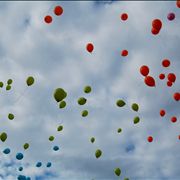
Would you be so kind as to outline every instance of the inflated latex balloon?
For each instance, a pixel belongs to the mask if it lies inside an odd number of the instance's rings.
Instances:
[[[90,53],[92,53],[94,49],[94,45],[92,43],[88,43],[86,46],[86,50]]]
[[[29,86],[33,85],[35,80],[34,81],[34,77],[30,76],[26,79],[26,83],[28,87]]]
[[[134,117],[134,124],[135,124],[139,123],[140,119],[138,116],[136,117]]]
[[[54,141],[55,137],[54,139],[54,136],[50,136],[49,139],[49,141]]]
[[[149,67],[145,65],[144,65],[140,67],[140,72],[143,76],[147,76],[149,73]]]
[[[19,167],[18,171],[19,169],[19,171],[23,171],[23,167]]]
[[[7,138],[7,135],[4,131],[2,134],[1,132],[0,138],[2,142],[5,142]]]
[[[90,143],[94,143],[95,142],[95,138],[93,136],[90,141],[92,142]]]
[[[120,168],[116,168],[115,167],[114,172],[117,176],[120,176],[121,175],[121,171]]]
[[[120,100],[117,100],[116,104],[118,107],[122,107],[126,105],[126,104],[122,99],[118,99]]]
[[[22,160],[24,156],[22,153],[17,153],[16,156],[17,161],[18,160]]]
[[[137,103],[133,103],[131,107],[132,109],[133,110],[137,112],[138,112],[139,108],[139,105]]]
[[[8,114],[8,119],[11,120],[15,119],[14,118],[14,115],[11,113]]]
[[[155,87],[155,82],[154,78],[150,76],[146,76],[144,80],[145,84],[150,87]]]
[[[171,14],[170,12],[167,16],[167,19],[171,21],[175,19],[175,14],[171,12]]]
[[[42,163],[41,162],[37,162],[36,167],[41,167],[42,165]]]
[[[88,116],[88,110],[83,110],[81,113],[82,117],[84,117]]]
[[[44,19],[45,23],[50,24],[51,23],[53,19],[52,20],[52,16],[48,15],[44,17]]]
[[[78,104],[80,105],[84,105],[87,101],[87,99],[83,97],[80,97],[78,100]]]
[[[59,147],[58,146],[54,146],[53,149],[54,151],[58,151],[59,149]]]
[[[60,88],[56,88],[58,89],[55,89],[54,94],[53,93],[54,99],[58,102],[59,102],[66,98],[67,94],[64,89]]]
[[[152,27],[158,30],[160,30],[162,27],[162,23],[160,19],[154,19],[152,22]]]
[[[8,154],[12,151],[8,148],[7,148],[3,150],[4,155],[5,154]]]
[[[58,125],[57,131],[62,131],[63,130],[63,126],[61,124],[59,127]]]
[[[8,85],[11,85],[13,81],[12,79],[8,79],[7,82]]]
[[[122,132],[122,129],[120,128],[118,128],[117,132],[120,133]]]
[[[7,91],[11,90],[11,85],[7,85],[6,88]]]
[[[102,151],[99,149],[97,149],[95,153],[96,158],[100,158],[102,154]]]
[[[29,148],[29,144],[27,143],[26,142],[23,146],[25,150]]]
[[[59,104],[59,108],[62,109],[66,107],[66,102],[65,101],[61,101]]]
[[[84,89],[85,94],[86,93],[90,93],[91,91],[91,87],[89,86],[85,86]]]
[[[48,168],[52,166],[52,163],[50,162],[48,162],[46,166],[47,168],[48,166]]]
[[[58,16],[62,15],[63,11],[63,8],[60,6],[56,6],[54,9],[54,14]]]

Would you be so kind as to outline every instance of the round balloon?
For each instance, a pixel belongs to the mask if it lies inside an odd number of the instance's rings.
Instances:
[[[29,86],[33,85],[35,80],[34,79],[32,76],[29,76],[26,80],[26,84]]]

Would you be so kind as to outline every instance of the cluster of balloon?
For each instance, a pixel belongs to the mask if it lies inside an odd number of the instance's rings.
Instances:
[[[162,27],[162,23],[160,19],[154,19],[152,22],[152,27],[151,31],[153,35],[155,35],[159,34],[160,31]]]
[[[62,109],[66,107],[66,101],[63,100],[67,97],[67,92],[62,88],[58,88],[54,90],[54,94],[53,95],[55,100],[57,100],[55,101],[59,103],[59,108]]]
[[[6,85],[6,91],[12,90],[11,89],[11,88],[13,81],[12,79],[8,79]],[[0,84],[0,88],[3,88],[4,84],[1,80]]]
[[[88,43],[86,46],[86,50],[90,53],[92,53],[94,49],[94,45],[92,43]]]
[[[54,11],[53,11],[56,16],[61,16],[63,13],[63,8],[60,6],[55,6],[54,9]],[[52,23],[53,19],[51,15],[46,15],[44,18],[45,23],[49,24]]]
[[[151,76],[148,75],[150,70],[149,71],[149,67],[146,65],[144,65],[140,67],[140,74],[146,78],[144,78],[144,82],[147,86],[151,87],[155,87],[155,79]]]

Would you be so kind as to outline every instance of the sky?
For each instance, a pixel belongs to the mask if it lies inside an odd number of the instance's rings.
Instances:
[[[51,1],[27,2],[16,1],[18,2],[0,2],[0,19],[1,23],[0,34],[0,81],[6,82],[9,78],[13,79],[12,89],[7,92],[4,86],[0,91],[0,132],[7,132],[8,138],[6,142],[0,142],[0,180],[15,180],[19,174],[27,176],[34,180],[115,180],[119,178],[114,174],[114,169],[118,167],[121,169],[121,179],[127,177],[131,180],[180,180],[180,174],[180,142],[178,138],[180,134],[179,111],[180,107],[179,102],[172,98],[173,93],[180,91],[179,71],[180,63],[179,43],[180,39],[179,29],[180,25],[180,11],[175,2],[132,1],[104,2],[83,1],[55,2]],[[57,104],[53,97],[54,90],[60,87],[65,89],[68,95],[66,99],[67,105],[66,109],[59,109]],[[139,70],[142,65],[147,65],[150,69],[150,75],[156,79],[156,87],[145,86],[144,79]],[[175,73],[177,78],[172,87],[167,87],[166,80],[161,81],[157,78],[161,72],[167,74],[171,72]],[[151,21],[158,18],[164,23],[160,32],[157,36],[151,34]],[[55,16],[52,11],[56,5],[62,6],[64,10],[62,16]],[[77,99],[82,96],[87,97],[87,103],[84,107],[77,105]],[[33,86],[27,87],[25,79],[29,76],[33,76],[36,80]],[[168,59],[172,62],[170,68],[163,68],[161,64],[163,59]],[[95,45],[92,53],[86,52],[86,45],[89,41]],[[124,99],[127,105],[119,109],[116,104],[117,99]],[[49,14],[54,18],[51,24],[46,24],[43,17]],[[130,105],[134,102],[138,103],[140,108],[138,112],[133,112]],[[82,89],[89,84],[92,88],[92,93],[86,95]],[[174,12],[177,17],[172,21],[168,20],[166,15],[170,12]],[[22,152],[25,156],[21,162],[15,159],[17,152]],[[101,149],[103,153],[99,159],[94,158],[96,149]],[[128,20],[124,22],[119,18],[122,13],[128,13]],[[134,116],[139,116],[142,121],[134,126],[133,121]],[[88,117],[80,117],[83,109],[88,109],[89,113]],[[166,109],[166,116],[162,118],[159,114],[160,109]],[[13,121],[8,120],[7,116],[11,111],[15,116]],[[26,141],[30,144],[30,148],[24,152],[23,145]],[[11,149],[11,154],[5,155],[2,151],[7,147]],[[121,52],[125,48],[129,53],[127,57],[122,57]],[[54,145],[58,145],[61,149],[56,153],[52,149]],[[172,116],[177,116],[177,122],[173,124],[170,120]],[[152,143],[147,142],[147,136],[153,136],[154,139]],[[64,127],[62,132],[55,131],[60,124]],[[50,143],[48,139],[50,135],[55,136],[55,140]],[[93,136],[97,139],[93,145],[89,140]],[[46,162],[52,162],[52,168],[46,168]],[[38,161],[42,162],[43,166],[39,168],[35,166]],[[22,172],[17,171],[20,166],[25,167]],[[117,133],[117,128],[122,128],[122,133]]]

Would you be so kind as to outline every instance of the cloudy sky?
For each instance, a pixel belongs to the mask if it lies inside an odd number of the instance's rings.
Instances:
[[[172,93],[180,91],[179,71],[180,67],[180,56],[179,49],[180,35],[179,31],[180,23],[180,10],[176,6],[176,2],[121,2],[82,2],[0,2],[0,81],[6,82],[9,78],[13,79],[12,90],[6,91],[4,86],[0,91],[0,132],[7,132],[8,138],[5,143],[1,142],[0,147],[1,153],[0,158],[0,180],[15,180],[19,174],[28,176],[35,180],[113,180],[117,179],[113,171],[117,167],[121,168],[121,179],[127,177],[132,180],[180,180],[180,142],[177,137],[180,133],[179,112],[180,107],[179,102],[173,100]],[[53,90],[59,87],[64,88],[68,94],[66,100],[68,106],[64,109],[59,109],[57,104],[53,98]],[[149,66],[151,75],[156,79],[156,88],[145,86],[143,78],[139,72],[139,68],[144,64]],[[157,78],[161,72],[167,74],[171,72],[175,73],[177,78],[175,84],[171,87],[167,87],[166,80],[161,81]],[[164,24],[158,36],[151,35],[151,21],[156,18],[160,18]],[[53,10],[56,5],[61,5],[65,11],[61,17],[53,15]],[[86,97],[88,101],[84,107],[78,106],[77,99],[81,96]],[[95,51],[91,54],[85,50],[87,42],[93,42]],[[171,66],[166,69],[161,66],[161,61],[166,58],[171,59]],[[35,84],[28,88],[25,81],[28,76],[34,76]],[[116,106],[116,99],[124,99],[127,105],[121,109]],[[54,21],[48,25],[44,23],[43,18],[48,14],[52,15]],[[132,102],[137,102],[141,108],[137,114],[131,110]],[[170,11],[176,14],[175,21],[167,21],[167,15]],[[92,93],[84,95],[83,88],[89,84],[92,88]],[[19,162],[15,157],[17,152],[21,152],[25,155],[23,160]],[[103,155],[97,160],[94,154],[97,149],[102,149]],[[121,21],[120,15],[125,12],[130,16],[126,22]],[[84,108],[89,110],[89,116],[85,118],[81,117],[81,112]],[[123,49],[127,49],[130,53],[126,58],[119,55]],[[133,125],[133,118],[138,115],[141,119],[140,124]],[[165,109],[167,114],[163,118],[159,116],[159,109]],[[24,152],[22,145],[28,141],[31,147]],[[15,119],[10,122],[7,117],[10,112],[15,115]],[[11,153],[5,156],[2,152],[7,147],[11,149]],[[64,128],[63,132],[57,132],[56,127],[63,124]],[[171,116],[176,116],[178,120],[174,125],[170,120]],[[52,149],[54,145],[58,145],[61,149],[56,153]],[[148,143],[146,138],[151,135],[154,139],[153,143]],[[55,136],[55,140],[51,142],[47,141],[50,135]],[[95,143],[91,144],[89,140],[92,136],[96,137]],[[43,165],[40,169],[35,166],[39,160]],[[52,168],[46,168],[46,162],[52,162]],[[17,171],[20,166],[25,167],[22,172]],[[117,128],[122,128],[122,134],[117,133]]]

